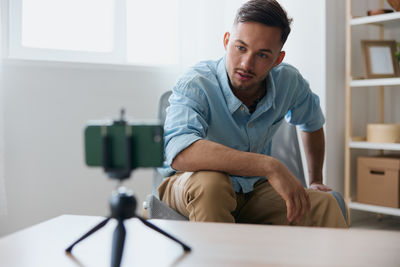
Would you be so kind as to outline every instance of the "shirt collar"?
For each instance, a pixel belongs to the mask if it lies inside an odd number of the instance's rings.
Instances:
[[[226,55],[218,63],[217,75],[221,85],[222,91],[225,97],[228,108],[231,114],[232,114],[243,104],[233,93],[230,87],[226,67]],[[259,104],[260,109],[264,110],[271,107],[275,108],[275,104],[276,90],[274,82],[271,76],[272,69],[267,77],[266,90],[267,90],[266,95]]]

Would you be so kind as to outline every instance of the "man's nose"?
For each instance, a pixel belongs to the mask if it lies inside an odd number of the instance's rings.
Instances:
[[[245,56],[244,54],[241,60],[241,68],[246,71],[249,72],[251,72],[253,70],[254,66],[254,57],[250,54],[246,54]]]

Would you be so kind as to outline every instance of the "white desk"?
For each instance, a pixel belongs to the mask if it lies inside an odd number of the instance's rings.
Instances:
[[[122,266],[269,266],[396,266],[400,266],[400,232],[367,230],[347,230],[295,227],[205,223],[197,223],[157,220],[153,222],[174,235],[192,247],[192,252],[185,254],[179,245],[144,226],[134,218],[126,222],[127,236]],[[112,232],[115,226],[115,221],[111,222],[105,227],[75,247],[72,258],[65,253],[64,249],[103,218],[97,217],[64,215],[10,235],[0,239],[0,267],[94,267],[109,266]]]

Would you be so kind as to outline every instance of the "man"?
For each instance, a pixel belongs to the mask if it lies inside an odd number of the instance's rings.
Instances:
[[[161,171],[167,177],[159,188],[160,199],[192,221],[230,222],[337,227],[347,227],[345,220],[335,199],[327,192],[332,189],[322,184],[322,171],[324,156],[324,134],[323,130],[324,118],[319,105],[318,97],[311,92],[308,84],[294,67],[282,62],[286,52],[281,50],[290,32],[290,20],[285,12],[275,0],[250,0],[238,10],[231,33],[225,33],[223,42],[227,56],[217,61],[201,62],[189,70],[177,83],[172,93],[165,123],[165,151],[167,165]],[[268,155],[268,146],[273,135],[285,117],[287,121],[300,127],[308,163],[310,178],[310,189],[304,189],[298,179],[281,163]]]

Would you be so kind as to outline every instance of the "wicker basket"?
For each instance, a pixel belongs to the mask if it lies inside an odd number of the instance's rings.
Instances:
[[[367,127],[367,141],[370,142],[391,143],[399,143],[400,141],[400,124],[368,124]]]

